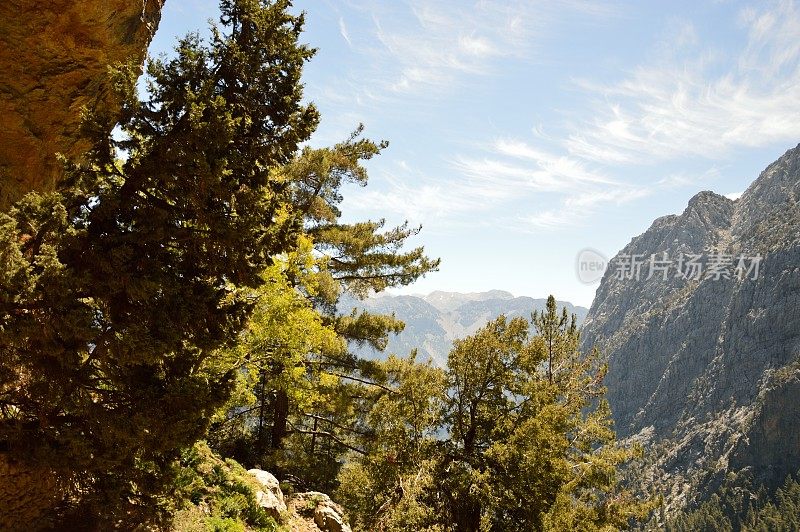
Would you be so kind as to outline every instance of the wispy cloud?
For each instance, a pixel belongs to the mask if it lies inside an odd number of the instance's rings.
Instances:
[[[668,189],[675,188],[680,188],[690,186],[708,186],[721,175],[720,170],[715,166],[713,166],[702,172],[693,172],[691,173],[683,171],[670,174],[657,180],[656,185],[660,188]]]
[[[743,10],[739,18],[746,35],[745,45],[732,55],[701,46],[701,36],[692,24],[671,23],[670,38],[655,46],[659,61],[638,67],[620,81],[605,86],[581,80],[579,88],[602,96],[590,109],[588,120],[566,126],[563,138],[545,136],[539,128],[534,128],[532,142],[556,145],[548,151],[516,139],[498,139],[491,145],[495,157],[457,160],[461,171],[474,183],[507,191],[493,196],[513,195],[533,198],[534,193],[549,192],[556,206],[518,217],[518,222],[540,231],[581,224],[602,207],[626,204],[671,188],[706,186],[721,175],[715,164],[703,172],[681,171],[645,179],[635,185],[608,178],[626,167],[691,157],[717,160],[739,147],[756,147],[779,141],[795,141],[800,135],[800,14],[794,2],[783,1],[764,11]],[[727,196],[736,199],[739,192]]]
[[[615,184],[614,180],[594,171],[587,170],[584,164],[566,155],[556,155],[544,151],[522,141],[511,139],[501,139],[494,142],[494,149],[499,154],[534,163],[540,170],[539,175],[558,178],[562,185],[570,186],[588,183]]]
[[[614,9],[607,4],[591,0],[562,0],[558,2],[538,0],[514,0],[509,2],[446,0],[407,0],[389,3],[378,3],[370,1],[352,2],[352,6],[367,14],[372,22],[374,35],[379,47],[365,45],[362,50],[369,59],[361,76],[380,88],[372,94],[382,94],[386,90],[396,93],[422,93],[435,88],[456,88],[460,77],[491,74],[499,58],[529,58],[534,53],[540,40],[546,36],[554,21],[568,13],[582,13],[590,17],[610,16]]]
[[[356,194],[356,203],[364,207],[385,209],[409,219],[428,224],[446,219],[453,228],[465,222],[474,225],[479,220],[513,230],[528,231],[532,228],[549,230],[570,225],[580,225],[602,204],[622,204],[640,198],[649,193],[646,189],[614,180],[576,160],[564,155],[558,155],[516,139],[500,138],[489,144],[482,157],[457,156],[448,163],[453,176],[430,185],[410,186],[409,183],[424,181],[419,176],[413,175],[407,165],[402,165],[393,173],[383,176],[389,188],[383,191],[364,190]],[[543,198],[550,204],[559,207],[539,212],[516,213],[519,209],[526,210]],[[475,214],[489,214],[487,218]]]
[[[780,141],[795,141],[800,135],[800,33],[800,12],[794,2],[784,1],[762,11],[747,9],[741,12],[740,21],[746,34],[745,46],[738,50],[715,50],[701,47],[696,29],[690,23],[677,26],[662,48],[678,52],[665,52],[653,63],[635,68],[629,76],[615,83],[604,84],[582,81],[578,85],[590,94],[599,96],[589,113],[591,118],[578,124],[565,142],[568,152],[575,157],[608,164],[647,163],[692,156],[715,159],[738,147],[757,147]]]
[[[531,232],[545,230],[553,230],[562,228],[566,226],[575,226],[579,219],[575,217],[572,211],[565,209],[559,209],[557,210],[547,210],[519,217],[517,226],[525,232]]]
[[[353,46],[346,24],[343,17],[339,17],[339,27],[340,33],[342,37],[351,48]]]
[[[437,222],[448,221],[447,227],[454,227],[456,222],[467,213],[478,213],[486,210],[494,204],[478,194],[469,184],[459,180],[449,180],[434,184],[410,185],[413,180],[408,177],[408,170],[399,168],[395,171],[381,176],[386,185],[383,190],[370,188],[353,191],[346,199],[352,207],[371,211],[390,212],[404,219],[424,224],[430,229],[440,229],[445,226]]]
[[[758,147],[777,142],[796,141],[800,134],[800,10],[795,2],[784,0],[765,8],[741,10],[738,20],[743,37],[740,47],[713,48],[702,31],[688,22],[669,21],[666,37],[655,43],[646,61],[624,72],[616,81],[573,80],[579,98],[584,97],[580,119],[535,127],[528,138],[499,136],[469,151],[449,155],[447,171],[434,180],[399,169],[387,177],[388,191],[365,191],[358,201],[375,208],[383,208],[419,222],[446,219],[450,225],[487,219],[475,213],[486,213],[492,223],[523,231],[557,230],[564,227],[583,225],[602,209],[637,201],[677,187],[705,187],[721,175],[717,163],[740,147]],[[540,2],[462,2],[409,0],[393,8],[412,12],[412,24],[395,24],[387,13],[371,5],[370,12],[382,51],[383,85],[372,83],[381,98],[389,91],[401,96],[437,88],[453,90],[454,82],[465,76],[488,75],[506,58],[522,61],[536,52],[537,36],[545,32],[552,13]],[[661,170],[657,164],[688,159],[710,160],[708,171]],[[560,7],[595,16],[610,16],[601,5],[588,2],[561,2]],[[645,165],[651,168],[635,184],[620,178]]]

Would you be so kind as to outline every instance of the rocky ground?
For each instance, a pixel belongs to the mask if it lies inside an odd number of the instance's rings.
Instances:
[[[262,487],[256,494],[259,505],[263,508],[280,523],[285,524],[292,532],[351,532],[342,507],[332,501],[328,495],[318,492],[310,492],[298,493],[285,497],[276,478],[268,472],[257,469],[252,469],[247,472],[255,477]]]

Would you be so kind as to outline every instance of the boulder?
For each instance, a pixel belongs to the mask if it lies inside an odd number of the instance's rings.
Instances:
[[[258,504],[262,508],[270,515],[277,520],[281,518],[281,514],[285,512],[287,508],[283,494],[280,488],[278,479],[270,473],[259,469],[251,469],[247,471],[258,481],[262,488],[256,494]]]
[[[342,507],[331,500],[329,496],[323,493],[317,492],[306,492],[292,495],[290,505],[294,511],[301,515],[306,514],[313,518],[313,521],[317,528],[323,532],[352,532],[347,522],[344,511]]]

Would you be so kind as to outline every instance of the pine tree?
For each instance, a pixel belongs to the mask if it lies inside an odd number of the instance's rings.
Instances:
[[[428,422],[430,427],[440,427],[435,438],[427,439],[425,456],[415,455],[402,472],[389,475],[390,469],[381,463],[380,453],[359,458],[343,470],[341,493],[360,513],[356,518],[362,529],[409,530],[417,529],[470,531],[485,530],[609,530],[625,528],[633,521],[645,517],[657,504],[635,496],[622,486],[619,468],[637,457],[640,451],[617,444],[602,384],[605,368],[596,352],[581,353],[575,318],[557,314],[555,300],[551,297],[543,314],[533,315],[534,334],[525,319],[499,317],[466,339],[456,342],[451,352],[441,393],[445,395],[438,420]],[[383,443],[396,453],[408,445],[408,437],[395,433]],[[416,413],[397,410],[395,423],[413,424]],[[411,524],[397,508],[412,508],[417,519]],[[369,501],[386,501],[379,513]]]
[[[348,509],[351,522],[355,530],[444,530],[439,526],[441,509],[434,496],[430,496],[441,479],[436,477],[442,450],[439,433],[445,425],[443,414],[445,406],[447,379],[444,370],[434,367],[431,362],[421,363],[416,360],[416,353],[412,353],[408,358],[398,358],[390,355],[386,361],[379,363],[386,376],[380,381],[391,391],[381,390],[376,393],[366,421],[372,433],[364,446],[364,453],[350,458],[341,470],[337,496]]]
[[[368,176],[362,163],[378,154],[387,145],[362,138],[360,126],[347,140],[330,148],[305,150],[282,170],[290,185],[292,202],[303,216],[302,240],[307,244],[303,254],[296,254],[285,272],[288,283],[312,305],[323,326],[335,333],[342,343],[361,346],[367,344],[379,350],[386,348],[388,334],[401,331],[403,326],[394,316],[376,315],[365,312],[340,313],[339,300],[344,292],[360,298],[393,286],[406,285],[438,266],[438,261],[427,259],[422,248],[403,250],[406,240],[420,229],[402,226],[383,231],[384,221],[343,224],[338,204],[342,201],[341,189],[346,183],[366,185]],[[362,384],[382,389],[374,379],[380,372],[374,363],[360,359],[340,346],[308,346],[305,352],[288,357],[279,354],[281,350],[256,342],[245,342],[250,358],[246,371],[258,377],[250,379],[254,404],[231,405],[227,417],[236,419],[240,429],[233,441],[229,432],[215,432],[215,446],[247,464],[266,467],[282,476],[291,475],[307,489],[328,490],[334,487],[343,452],[359,450],[368,431],[364,417],[371,405],[372,392],[364,392]],[[254,317],[250,327],[254,332],[276,319],[266,308]],[[220,428],[232,425],[225,421]]]

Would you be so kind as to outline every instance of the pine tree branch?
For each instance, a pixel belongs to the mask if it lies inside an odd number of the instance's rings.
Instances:
[[[310,413],[302,413],[303,416],[328,423],[333,426],[340,429],[356,434],[364,436],[371,434],[368,432],[362,431],[349,427],[347,427],[327,418]]]
[[[350,445],[341,440],[331,433],[327,431],[318,431],[301,429],[294,427],[286,432],[291,433],[298,433],[305,434],[328,437],[340,445],[348,449],[358,453],[364,456],[368,456],[367,452]]]
[[[330,372],[330,374],[341,378],[359,382],[363,384],[374,386],[382,389],[392,394],[400,394],[397,391],[384,385],[363,379],[338,373]]]

